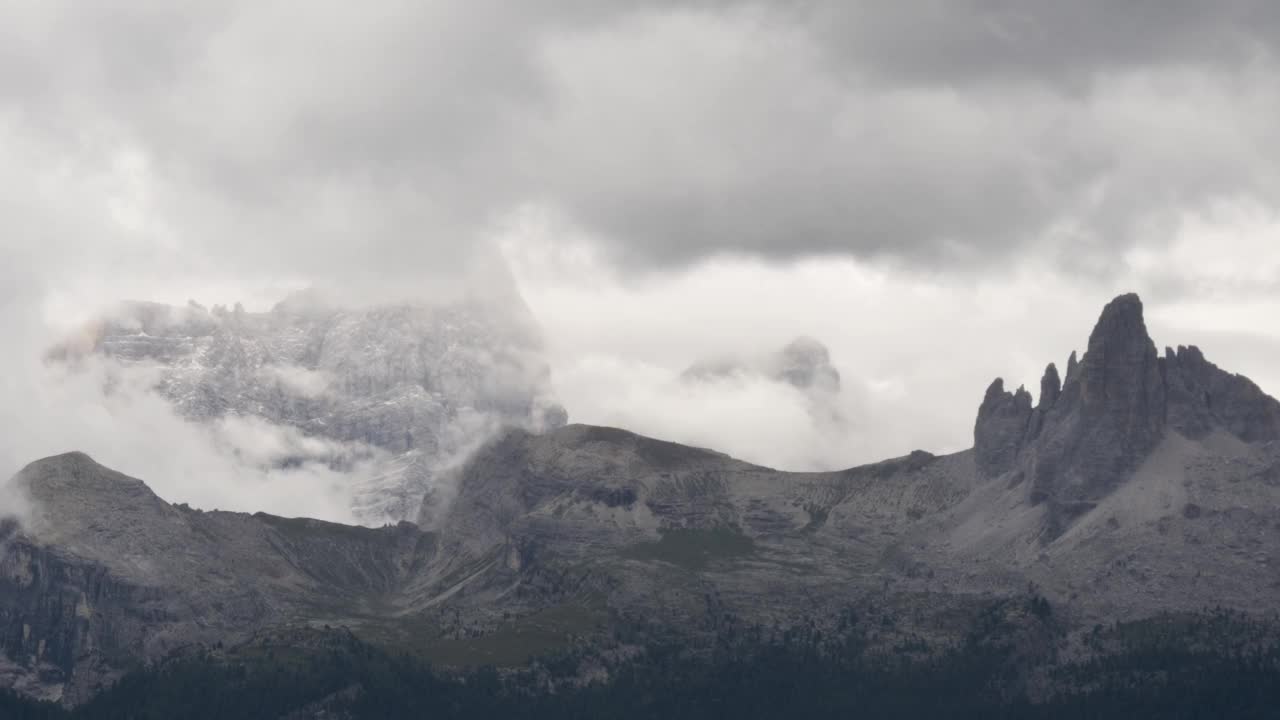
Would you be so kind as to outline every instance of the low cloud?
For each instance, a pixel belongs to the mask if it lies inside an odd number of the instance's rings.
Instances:
[[[555,388],[576,421],[620,426],[662,438],[719,449],[760,464],[789,469],[841,468],[923,449],[940,454],[971,447],[973,422],[985,388],[998,375],[1012,388],[1024,383],[1034,394],[1048,362],[1063,366],[1071,350],[1083,351],[1102,306],[1117,294],[1135,289],[1146,297],[1148,326],[1157,345],[1197,344],[1219,366],[1248,375],[1270,393],[1280,391],[1275,362],[1280,335],[1271,319],[1280,309],[1275,293],[1262,293],[1244,269],[1223,269],[1236,262],[1216,254],[1216,234],[1190,218],[1177,229],[1179,252],[1209,261],[1171,267],[1137,258],[1115,267],[1113,277],[1092,282],[1055,271],[1053,254],[1012,263],[989,277],[911,272],[891,265],[832,259],[783,264],[747,259],[706,262],[678,272],[642,277],[622,275],[588,245],[567,253],[561,245],[541,243],[538,231],[525,226],[507,239],[508,255],[533,310],[547,328]],[[840,424],[814,423],[810,397],[760,371],[731,373],[713,382],[681,383],[679,374],[700,358],[766,358],[800,333],[828,344],[842,383],[834,404]],[[1198,289],[1191,300],[1184,289],[1165,292],[1172,275],[1177,283],[1193,283]],[[1277,253],[1260,244],[1252,261],[1266,266]]]
[[[608,423],[722,449],[783,468],[851,464],[921,448],[943,451],[967,447],[975,407],[992,376],[1035,387],[1044,364],[1082,346],[1101,304],[1122,290],[1142,292],[1157,343],[1200,343],[1211,359],[1274,390],[1280,193],[1280,11],[1252,1],[1121,6],[1105,2],[696,2],[389,2],[378,6],[272,1],[165,4],[125,0],[106,8],[65,0],[16,2],[0,24],[0,330],[0,465],[7,474],[40,455],[78,448],[151,483],[167,497],[206,505],[343,518],[345,483],[324,462],[272,463],[273,457],[316,450],[289,429],[245,423],[195,427],[147,391],[126,385],[103,397],[104,368],[69,377],[39,364],[41,352],[114,302],[130,297],[182,305],[190,296],[264,310],[291,291],[314,284],[339,289],[341,304],[450,297],[505,273],[508,259],[548,339],[558,392],[575,420]],[[699,359],[766,355],[802,333],[828,344],[842,377],[839,430],[813,424],[810,398],[764,377],[746,377],[688,386],[672,379]],[[322,391],[326,377],[284,366],[267,371],[300,395]]]
[[[323,395],[330,386],[333,380],[332,376],[324,371],[314,370],[293,365],[277,364],[266,365],[262,370],[265,380],[279,384],[291,394],[306,398],[315,398]]]
[[[305,516],[352,523],[353,494],[361,481],[377,471],[379,455],[369,448],[333,443],[302,435],[296,429],[274,425],[255,418],[224,418],[208,426],[186,421],[152,390],[153,374],[89,357],[73,368],[21,362],[22,376],[9,375],[0,422],[7,430],[0,439],[0,471],[7,477],[35,459],[74,450],[87,452],[99,463],[143,480],[162,498],[208,510],[261,511],[288,516]],[[7,509],[23,510],[19,497],[0,496]]]
[[[858,453],[843,425],[815,418],[812,399],[795,387],[754,372],[738,372],[690,381],[673,368],[606,356],[586,356],[558,368],[555,377],[558,390],[566,395],[576,421],[620,427],[644,434],[720,451],[750,462],[791,470],[824,469],[852,462]]]
[[[1280,13],[1251,2],[1122,10],[1103,2],[947,3],[804,2],[595,3],[391,2],[375,13],[356,6],[288,2],[116,3],[110,11],[56,0],[18,5],[0,32],[7,72],[0,70],[0,136],[12,177],[0,177],[6,234],[39,258],[62,260],[64,305],[123,287],[146,287],[146,297],[228,297],[235,286],[274,297],[282,287],[316,283],[377,295],[443,292],[466,265],[492,265],[484,237],[522,205],[562,213],[609,253],[643,270],[682,268],[710,257],[745,254],[786,261],[833,254],[898,261],[918,268],[977,271],[1049,247],[1065,256],[1059,272],[1097,273],[1185,210],[1202,211],[1227,197],[1280,207],[1276,70],[1280,57]]]

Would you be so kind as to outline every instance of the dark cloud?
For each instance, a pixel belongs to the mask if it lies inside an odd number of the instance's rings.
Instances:
[[[629,259],[675,264],[716,252],[749,252],[778,257],[831,253],[894,257],[939,268],[1006,258],[1010,253],[1044,250],[1104,255],[1102,267],[1156,226],[1222,197],[1248,197],[1277,203],[1275,129],[1256,120],[1277,106],[1269,10],[1258,9],[1259,19],[1232,7],[1205,23],[1193,7],[1170,6],[1167,15],[1146,4],[1112,14],[1100,5],[1032,3],[844,3],[804,5],[781,11],[753,9],[646,16],[578,35],[546,50],[556,96],[545,136],[553,137],[558,161],[546,170],[547,193]]]
[[[629,264],[665,268],[727,252],[787,259],[825,253],[891,258],[932,268],[981,267],[1013,253],[1046,252],[1068,255],[1063,267],[1096,268],[1179,214],[1227,197],[1280,205],[1278,131],[1273,128],[1280,9],[1262,2],[899,2],[546,2],[208,3],[176,5],[136,0],[105,5],[58,2],[13,4],[0,28],[0,141],[84,174],[134,175],[138,214],[200,273],[296,275],[378,285],[397,277],[408,287],[467,263],[497,220],[528,204],[550,207]]]
[[[961,0],[889,3],[871,1],[802,3],[798,15],[813,26],[824,47],[844,65],[895,82],[964,85],[992,82],[1060,83],[1083,90],[1099,75],[1164,66],[1238,66],[1275,52],[1280,45],[1280,6],[1260,0],[1230,0],[1210,4],[1193,0],[1141,0],[1123,3],[1089,0],[1058,2],[1054,0]]]

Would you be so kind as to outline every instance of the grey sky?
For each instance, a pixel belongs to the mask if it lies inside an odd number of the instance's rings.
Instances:
[[[196,2],[17,0],[0,9],[0,250],[5,328],[24,325],[23,339],[58,330],[120,297],[269,304],[289,289],[314,282],[369,295],[433,295],[456,284],[461,269],[509,262],[548,334],[567,401],[578,419],[631,422],[661,434],[659,388],[627,407],[603,407],[597,384],[639,382],[720,352],[760,353],[806,332],[831,345],[850,392],[856,437],[823,440],[829,462],[866,459],[920,445],[959,448],[986,378],[1001,373],[1034,386],[1039,367],[1081,343],[1100,302],[1127,288],[1142,291],[1167,342],[1201,342],[1219,364],[1263,376],[1274,363],[1280,197],[1280,9],[1267,2],[823,2],[496,2]],[[725,445],[759,446],[746,431]]]
[[[668,3],[480,2],[287,3],[20,3],[8,7],[0,41],[0,91],[11,142],[45,142],[91,167],[108,168],[135,152],[154,188],[153,211],[173,223],[180,242],[227,268],[254,263],[312,273],[347,269],[366,247],[389,268],[438,264],[517,204],[532,202],[556,207],[630,261],[677,266],[713,253],[743,251],[779,258],[847,252],[946,266],[1069,241],[1046,239],[1054,228],[1068,227],[1071,244],[1104,256],[1134,242],[1150,225],[1223,196],[1277,202],[1275,54],[1280,13],[1269,3],[919,2]]]

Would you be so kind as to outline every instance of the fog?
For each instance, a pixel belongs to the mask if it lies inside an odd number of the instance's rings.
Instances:
[[[1157,344],[1200,344],[1210,360],[1280,392],[1280,242],[1278,14],[1251,3],[1224,3],[1210,15],[1182,3],[1158,14],[1104,3],[1022,3],[1017,8],[966,3],[547,2],[307,3],[285,2],[119,3],[19,2],[0,12],[0,476],[41,456],[76,449],[147,482],[169,501],[349,521],[354,476],[312,464],[281,471],[273,461],[318,440],[249,417],[196,426],[178,417],[139,370],[89,360],[75,371],[42,362],[44,352],[123,299],[267,308],[303,287],[324,287],[345,306],[519,294],[541,328],[556,391],[574,421],[616,425],[790,469],[835,468],[923,449],[942,453],[967,447],[980,394],[994,376],[1035,389],[1044,366],[1083,346],[1101,305],[1119,292],[1140,291]],[[756,371],[690,384],[679,375],[698,361],[763,358],[802,334],[826,344],[843,383],[819,413],[813,396]],[[325,392],[324,374],[278,367],[279,380],[303,394]],[[363,455],[369,448],[333,447],[322,451]]]

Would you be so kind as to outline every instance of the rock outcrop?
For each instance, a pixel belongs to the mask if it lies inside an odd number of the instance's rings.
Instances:
[[[1048,508],[1047,537],[1054,537],[1124,482],[1172,430],[1193,439],[1221,429],[1248,443],[1280,438],[1280,405],[1245,378],[1222,372],[1193,347],[1159,356],[1146,328],[1141,300],[1133,294],[1117,297],[1105,307],[1091,335],[1086,353],[1078,362],[1072,352],[1065,382],[1060,387],[1055,366],[1050,365],[1041,383],[1041,400],[1034,412],[1027,397],[1000,392],[1000,380],[987,392],[974,431],[979,470],[989,476],[1010,473],[1014,482],[1026,481],[1029,502]]]
[[[980,406],[974,432],[975,448],[975,461],[980,471],[989,476],[1002,474],[1013,467],[1025,443],[1033,413],[1031,395],[1021,386],[1014,394],[1005,390],[1003,379],[997,378],[989,387]]]
[[[1168,425],[1189,438],[1203,437],[1217,427],[1246,442],[1264,442],[1280,439],[1280,402],[1265,394],[1259,387],[1246,377],[1224,371],[1206,360],[1199,348],[1192,346],[1179,346],[1176,351],[1167,347],[1161,362],[1166,380],[1168,396]]]
[[[103,467],[82,453],[71,453],[34,462],[12,479],[30,497],[34,515],[0,543],[0,679],[30,694],[77,704],[133,666],[195,643],[232,642],[262,628],[311,621],[345,624],[371,613],[394,613],[396,600],[435,558],[436,538],[409,523],[375,529],[258,514],[197,511],[161,500],[141,481]]]

